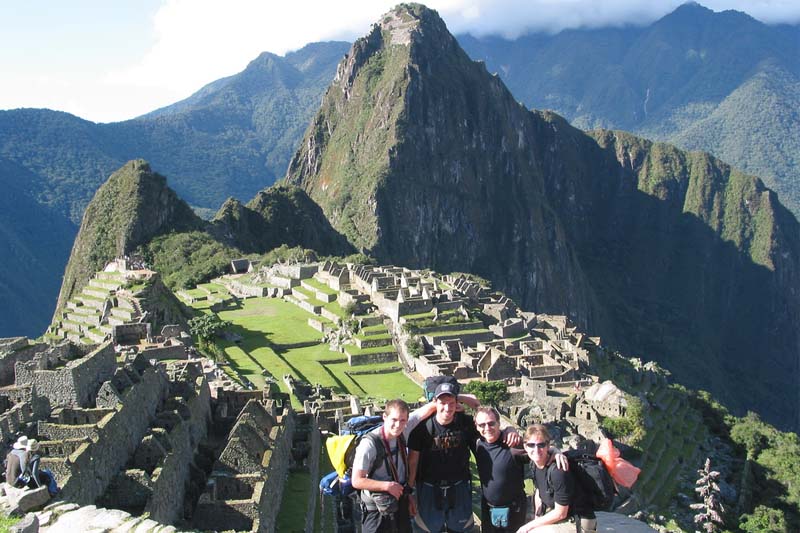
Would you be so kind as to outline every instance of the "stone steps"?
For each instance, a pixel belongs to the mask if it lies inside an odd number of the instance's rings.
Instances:
[[[59,330],[66,332],[74,332],[81,333],[81,324],[68,320],[62,320]]]
[[[100,288],[87,286],[82,290],[82,294],[104,299],[109,296],[109,291]]]
[[[76,322],[82,324],[86,324],[92,326],[99,326],[101,322],[102,317],[98,314],[91,314],[71,313],[67,313],[67,320],[72,322]]]
[[[89,287],[95,287],[99,289],[104,289],[108,292],[118,290],[124,284],[117,281],[94,278],[89,281]]]
[[[117,307],[113,307],[111,311],[111,316],[122,319],[126,321],[131,321],[135,312],[131,309],[125,309]]]
[[[86,337],[93,342],[98,344],[104,342],[106,338],[106,334],[98,330],[91,329],[86,332]]]
[[[92,308],[100,310],[104,307],[106,299],[105,297],[99,298],[91,295],[79,294],[75,299],[81,303],[83,307]]]
[[[109,316],[108,319],[108,324],[112,326],[125,324],[126,322],[127,321],[119,317],[113,316]]]

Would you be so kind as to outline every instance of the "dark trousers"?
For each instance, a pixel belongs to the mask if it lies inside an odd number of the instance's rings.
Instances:
[[[514,533],[520,527],[526,523],[527,503],[527,499],[523,494],[517,501],[510,505],[509,523],[507,528],[497,528],[492,525],[490,513],[490,507],[485,498],[481,497],[481,529],[482,533],[503,533],[507,532]]]
[[[411,533],[412,529],[408,506],[408,496],[403,495],[398,503],[398,511],[391,516],[383,515],[377,510],[370,510],[362,509],[362,533]]]

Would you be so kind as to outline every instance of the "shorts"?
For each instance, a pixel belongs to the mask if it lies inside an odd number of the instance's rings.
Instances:
[[[449,531],[462,532],[470,529],[473,524],[473,515],[471,497],[471,486],[469,481],[463,480],[446,485],[435,485],[423,482],[417,483],[417,513],[415,520],[418,526],[424,531],[437,533],[446,527]]]

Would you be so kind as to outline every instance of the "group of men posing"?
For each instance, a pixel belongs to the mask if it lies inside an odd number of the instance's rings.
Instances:
[[[420,531],[433,533],[470,531],[473,526],[469,456],[474,454],[482,487],[481,528],[483,532],[511,532],[524,533],[574,517],[578,533],[596,533],[596,519],[591,509],[577,509],[573,498],[574,484],[564,456],[551,448],[548,429],[540,424],[528,427],[523,439],[512,427],[501,430],[499,413],[491,407],[481,407],[473,395],[457,395],[453,384],[443,383],[436,388],[432,402],[412,412],[404,400],[393,400],[387,403],[383,416],[384,424],[359,441],[352,468],[352,486],[361,490],[362,532],[412,532],[412,519]],[[527,522],[528,500],[524,491],[525,466],[532,462],[536,489],[534,519]],[[460,400],[477,410],[474,418],[462,411]],[[524,450],[516,447],[524,440]],[[549,467],[555,461],[559,468]]]

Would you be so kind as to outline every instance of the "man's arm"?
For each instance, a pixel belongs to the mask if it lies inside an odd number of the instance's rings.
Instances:
[[[550,458],[547,464],[556,463],[556,467],[560,470],[565,471],[569,471],[569,465],[568,460],[565,454],[561,453],[557,448],[551,448],[549,452]]]
[[[502,434],[503,442],[512,449],[520,445],[522,441],[522,439],[515,427],[508,426],[502,429]]]
[[[385,492],[389,493],[394,497],[399,500],[403,492],[403,486],[395,481],[380,481],[372,479],[368,477],[368,470],[353,470],[352,479],[352,485],[355,489],[364,490],[368,490],[372,492]]]
[[[545,514],[522,526],[517,531],[517,533],[526,533],[539,527],[559,522],[567,518],[569,510],[569,506],[565,506],[557,503],[555,503],[554,509]]]
[[[472,409],[476,409],[481,406],[480,402],[476,396],[471,394],[458,394],[457,399],[458,402],[465,404]]]
[[[417,469],[418,465],[420,452],[419,451],[408,449],[408,484],[411,488],[415,488],[416,486]]]

